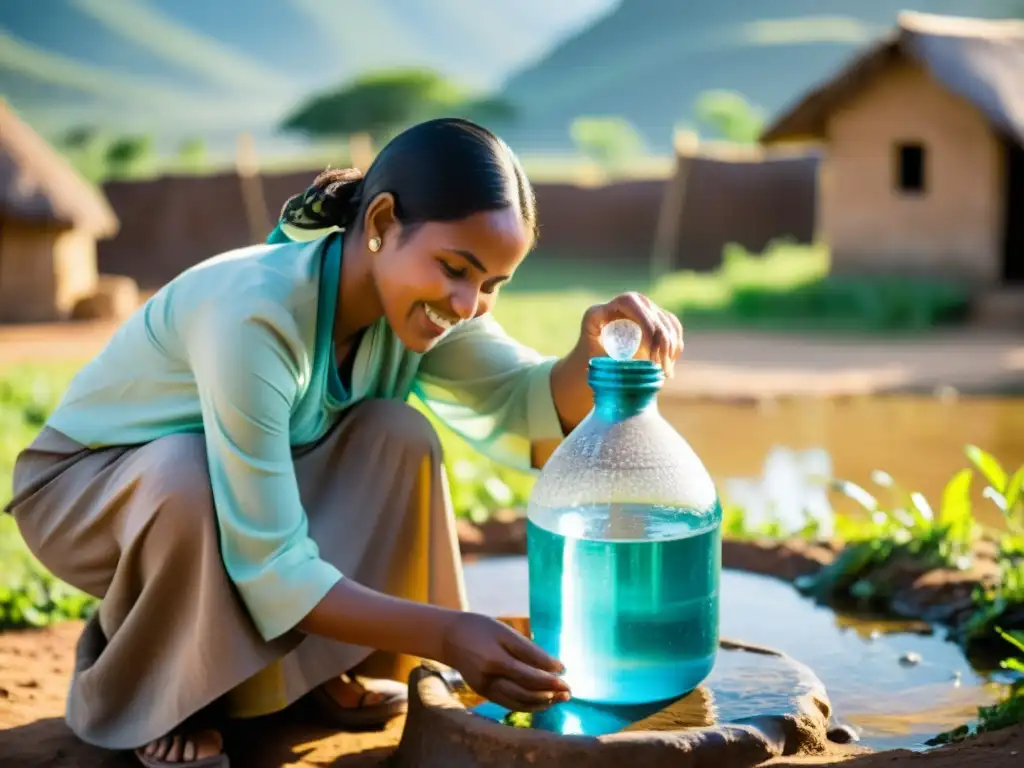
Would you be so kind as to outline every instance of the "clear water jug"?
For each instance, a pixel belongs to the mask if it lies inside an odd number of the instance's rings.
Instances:
[[[678,698],[697,687],[713,669],[719,641],[719,588],[721,564],[721,509],[713,480],[691,447],[659,413],[656,400],[664,380],[661,369],[650,361],[633,359],[636,349],[590,360],[588,379],[594,394],[594,408],[552,455],[536,481],[528,507],[528,558],[531,631],[537,644],[562,661],[574,699],[617,706]]]

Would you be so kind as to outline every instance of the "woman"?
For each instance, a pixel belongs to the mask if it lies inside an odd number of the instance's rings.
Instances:
[[[568,697],[559,662],[496,620],[467,611],[457,544],[437,437],[426,418],[404,402],[413,394],[485,455],[528,469],[532,442],[562,438],[593,406],[585,372],[605,322],[625,315],[645,328],[644,354],[671,371],[682,345],[679,321],[637,294],[624,295],[585,313],[578,344],[562,359],[547,359],[511,340],[488,315],[499,293],[535,243],[535,209],[532,189],[511,150],[490,132],[465,120],[445,119],[418,124],[388,143],[366,173],[331,170],[286,204],[269,244],[224,253],[185,271],[151,298],[79,373],[38,437],[18,458],[12,512],[30,549],[55,575],[102,600],[80,639],[66,715],[73,732],[89,743],[112,749],[133,749],[146,766],[227,766],[214,715],[255,716],[282,709],[302,698],[340,728],[381,724],[405,708],[406,686],[369,675],[402,656],[436,660],[457,670],[477,692],[509,708],[531,712]]]

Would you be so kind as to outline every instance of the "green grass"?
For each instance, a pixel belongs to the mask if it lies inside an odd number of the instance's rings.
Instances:
[[[924,278],[839,276],[830,274],[830,255],[825,245],[803,246],[781,241],[770,246],[763,254],[753,254],[734,244],[725,248],[722,268],[707,276],[683,272],[663,278],[652,292],[660,304],[678,313],[689,328],[755,328],[772,330],[866,332],[921,331],[964,318],[970,298],[966,289],[950,281]]]
[[[41,626],[54,622],[86,616],[93,606],[92,599],[61,583],[46,571],[27,551],[10,516],[0,514],[0,629]],[[10,478],[17,453],[31,441],[58,400],[77,367],[73,364],[23,365],[0,370],[0,508],[9,501],[11,490]]]
[[[722,267],[710,273],[683,271],[670,274],[652,284],[647,275],[646,261],[621,259],[592,265],[570,254],[552,254],[541,249],[526,260],[498,303],[494,314],[516,337],[546,353],[561,354],[570,349],[579,332],[579,320],[586,308],[628,290],[646,292],[657,304],[679,315],[687,329],[779,330],[806,333],[891,333],[924,332],[962,319],[969,305],[969,295],[963,287],[941,280],[890,278],[859,278],[830,276],[830,253],[823,245],[797,245],[783,241],[771,245],[762,254],[753,254],[734,244],[725,249]]]

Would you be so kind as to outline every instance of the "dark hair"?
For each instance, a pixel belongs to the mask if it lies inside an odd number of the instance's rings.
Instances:
[[[335,226],[344,229],[359,229],[369,203],[381,193],[391,193],[395,199],[396,215],[406,236],[419,224],[431,221],[454,221],[481,212],[516,206],[536,239],[536,204],[533,190],[516,156],[504,141],[483,127],[462,118],[440,118],[415,125],[402,132],[385,145],[364,175],[357,169],[329,169],[319,174],[310,188],[286,201],[281,213],[281,222],[303,229],[320,229]]]

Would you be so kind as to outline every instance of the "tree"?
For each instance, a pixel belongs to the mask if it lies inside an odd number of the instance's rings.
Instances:
[[[722,90],[711,90],[700,94],[696,100],[695,112],[698,122],[709,128],[721,138],[738,143],[756,143],[765,125],[765,117],[762,111],[753,105],[741,94],[735,92]]]
[[[177,164],[180,169],[187,172],[198,173],[205,169],[207,161],[207,156],[206,145],[202,138],[194,137],[185,140],[179,145],[177,155]]]
[[[55,142],[56,147],[66,156],[69,161],[84,178],[95,184],[101,183],[107,175],[106,154],[110,139],[96,126],[79,126],[70,129]]]
[[[312,97],[284,119],[282,130],[301,133],[314,138],[336,137],[368,132],[376,143],[382,143],[401,130],[419,121],[447,115],[458,116],[494,123],[511,120],[515,110],[507,101],[490,97],[478,98],[448,79],[433,71],[422,69],[395,69],[361,76],[345,87]]]
[[[646,149],[643,139],[631,123],[622,117],[612,116],[577,117],[570,126],[570,134],[579,151],[606,170],[618,169],[630,160],[646,153]]]
[[[144,172],[155,158],[152,136],[140,135],[142,136],[122,136],[113,141],[106,150],[106,161],[108,174],[112,177],[119,178],[129,178]]]

